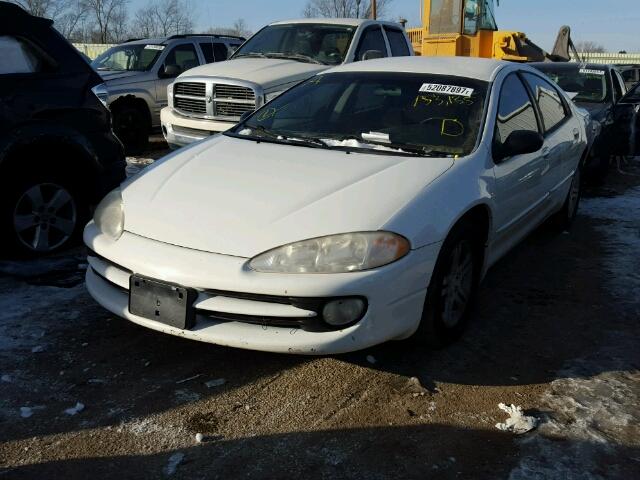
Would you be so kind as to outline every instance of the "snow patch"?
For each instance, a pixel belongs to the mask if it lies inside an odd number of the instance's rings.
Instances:
[[[523,434],[535,429],[539,421],[534,417],[524,415],[521,407],[513,405],[506,405],[503,403],[499,403],[498,408],[509,414],[509,418],[503,423],[499,423],[495,425],[497,429],[518,434]]]
[[[170,456],[167,465],[164,467],[163,472],[166,476],[171,476],[175,474],[178,466],[182,463],[185,457],[184,453],[176,452]]]
[[[68,408],[64,410],[64,413],[68,415],[73,416],[81,412],[85,409],[85,405],[81,402],[77,402],[75,406]]]

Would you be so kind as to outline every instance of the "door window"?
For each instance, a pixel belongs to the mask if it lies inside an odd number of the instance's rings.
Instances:
[[[523,75],[534,93],[534,97],[537,103],[542,116],[545,134],[561,124],[568,116],[568,112],[559,92],[552,84],[542,78],[526,72]]]
[[[624,80],[621,75],[617,70],[612,70],[614,84],[617,84],[617,87],[615,87],[616,92],[616,96],[618,93],[618,89],[620,92],[620,96],[617,97],[617,100],[621,100],[619,99],[626,94],[627,90],[626,84],[625,84]]]
[[[43,69],[44,63],[33,47],[22,39],[9,36],[0,36],[0,57],[2,60],[0,63],[0,74],[13,74],[36,73]]]
[[[510,74],[504,82],[501,90],[494,138],[494,142],[498,144],[503,144],[511,133],[518,130],[525,130],[539,132],[538,124],[535,110],[528,93],[519,77],[515,74]]]
[[[222,61],[228,58],[227,46],[223,43],[202,42],[200,46],[204,55],[206,63],[210,63]]]
[[[365,53],[370,50],[377,50],[382,52],[383,57],[387,57],[387,50],[380,26],[376,26],[367,29],[363,34],[356,55],[356,61],[362,60]]]
[[[385,27],[385,29],[389,43],[391,51],[391,55],[395,57],[402,56],[410,56],[410,51],[404,34],[402,31]]]
[[[194,45],[189,43],[176,46],[168,53],[165,59],[165,65],[177,65],[182,73],[183,72],[199,65],[198,59]]]

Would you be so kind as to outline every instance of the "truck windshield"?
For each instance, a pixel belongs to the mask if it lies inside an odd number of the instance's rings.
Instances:
[[[269,25],[261,30],[236,51],[232,58],[251,56],[256,56],[276,58],[287,58],[299,61],[332,65],[341,64],[345,58],[356,28],[352,26],[301,23],[297,24]]]
[[[310,146],[374,151],[380,153],[432,156],[465,155],[474,150],[482,121],[488,86],[487,82],[456,76],[423,74],[358,72],[319,75],[286,92],[257,111],[253,115],[230,131],[229,135],[277,142],[306,143]]]
[[[103,71],[107,70],[114,71],[145,71],[151,68],[164,49],[164,45],[151,45],[138,44],[130,45],[125,44],[111,48],[96,58],[91,64],[93,68],[99,71]]]
[[[572,99],[576,102],[599,103],[603,103],[608,100],[608,91],[606,77],[606,70],[600,67],[594,66],[582,66],[569,67],[563,66],[559,68],[551,64],[537,66],[537,68],[543,72],[560,86],[564,90],[569,93],[573,93],[578,94]]]

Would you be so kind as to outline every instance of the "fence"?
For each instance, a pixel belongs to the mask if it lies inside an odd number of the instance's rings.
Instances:
[[[589,63],[602,64],[640,64],[640,53],[629,53],[625,54],[611,53],[580,53],[582,59]]]
[[[88,56],[92,60],[105,51],[115,45],[112,44],[95,44],[77,43],[72,44],[81,52]]]

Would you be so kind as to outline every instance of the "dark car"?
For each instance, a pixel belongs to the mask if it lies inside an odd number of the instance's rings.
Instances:
[[[615,119],[615,106],[626,93],[625,83],[620,73],[615,67],[610,65],[575,63],[550,63],[537,63],[531,64],[544,73],[554,81],[571,96],[576,104],[589,112],[594,123],[594,129],[597,134],[593,141],[591,151],[586,163],[587,174],[591,174],[592,178],[601,178],[608,170],[611,155],[615,153],[613,140],[622,127]]]
[[[631,64],[627,65],[618,65],[618,68],[621,73],[626,85],[629,90],[633,87],[640,82],[640,65],[636,64]]]
[[[125,178],[125,165],[122,143],[112,134],[109,111],[94,92],[102,82],[101,78],[81,56],[78,51],[53,28],[51,20],[32,16],[13,4],[0,1],[0,226],[2,250],[30,254],[49,253],[67,246],[77,237],[89,216],[91,207]]]

